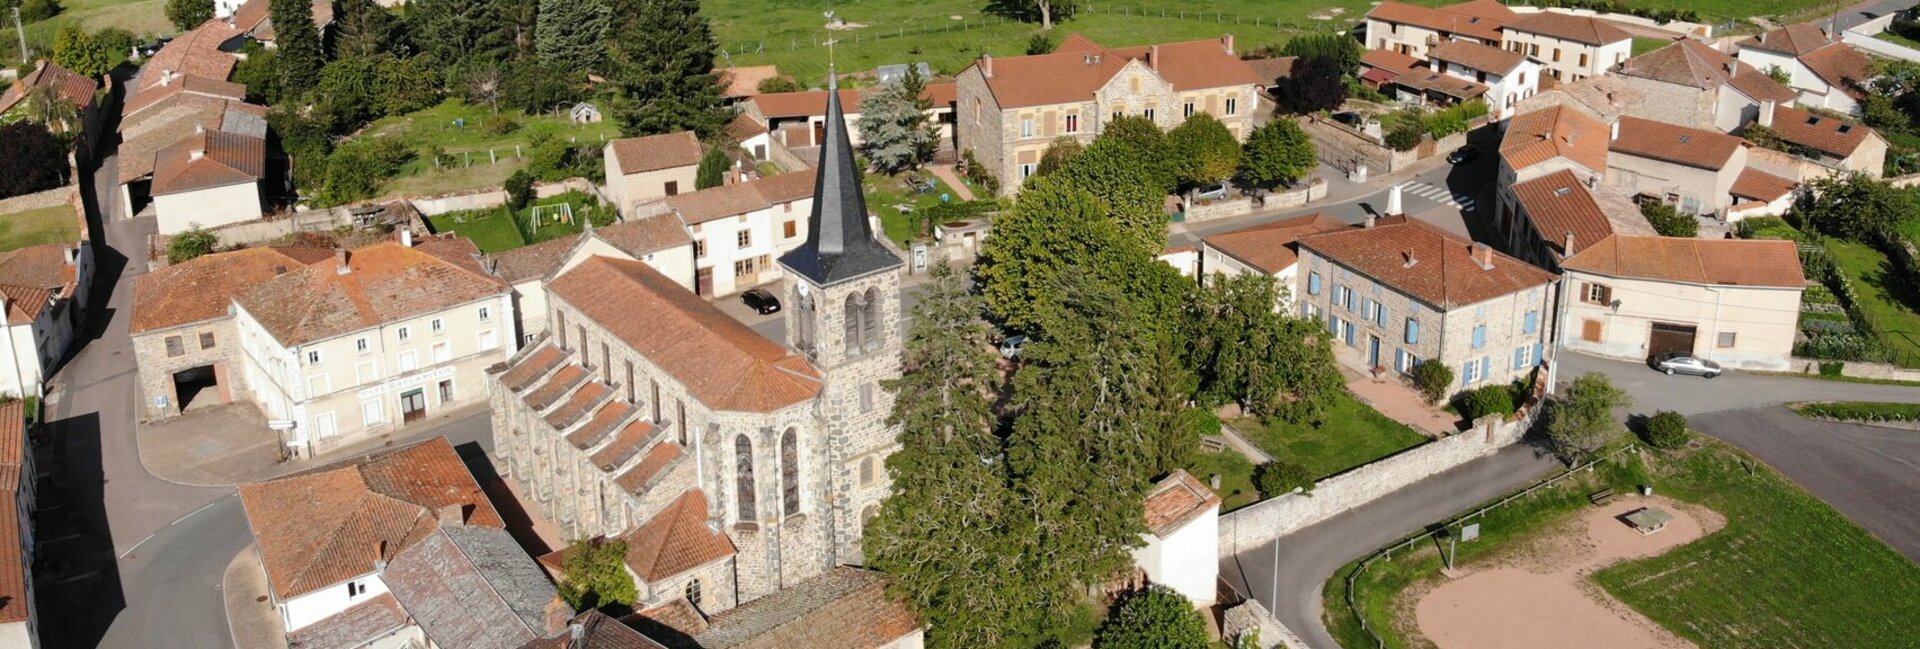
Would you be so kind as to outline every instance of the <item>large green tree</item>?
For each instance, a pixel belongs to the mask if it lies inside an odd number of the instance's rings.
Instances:
[[[926,290],[916,303],[904,347],[902,377],[882,383],[896,398],[888,423],[900,426],[899,448],[885,460],[893,490],[865,531],[863,544],[871,565],[890,574],[895,588],[929,621],[928,642],[931,647],[1007,647],[1039,627],[1032,616],[1038,596],[1026,588],[1019,564],[1019,539],[1029,526],[1011,497],[1003,452],[990,399],[998,389],[994,355],[989,351],[988,328],[980,318],[981,304],[965,275],[942,262],[933,268]]]
[[[177,29],[181,31],[190,30],[209,20],[213,17],[213,3],[202,0],[167,0],[164,10],[169,21]]]
[[[548,64],[584,72],[598,70],[605,58],[607,48],[606,39],[613,18],[607,0],[539,0],[538,22],[535,34],[535,46],[540,60]]]
[[[313,89],[320,80],[321,71],[326,62],[324,48],[318,29],[315,25],[311,0],[269,0],[268,10],[275,32],[276,65],[283,89]]]
[[[628,547],[624,541],[600,539],[578,541],[569,547],[563,567],[563,577],[558,585],[559,595],[576,610],[597,609],[620,612],[632,606],[638,599],[637,588],[625,565],[625,557]]]
[[[1285,292],[1270,276],[1254,274],[1229,275],[1217,274],[1208,277],[1190,304],[1194,322],[1187,347],[1191,366],[1199,374],[1199,398],[1206,403],[1235,402],[1253,414],[1305,421],[1322,412],[1342,390],[1342,381],[1334,364],[1330,340],[1320,323],[1295,320],[1275,310]]]
[[[1290,184],[1312,171],[1318,165],[1316,148],[1307,134],[1294,120],[1276,117],[1267,124],[1254,130],[1249,136],[1245,146],[1240,171],[1244,179],[1253,185],[1262,186],[1280,183]]]
[[[862,137],[859,149],[875,172],[893,174],[916,168],[928,160],[937,146],[938,136],[923,110],[920,97],[903,80],[884,84],[861,100],[859,117],[856,124]]]
[[[1331,60],[1335,65],[1335,69],[1351,74],[1359,68],[1362,51],[1359,41],[1345,33],[1335,32],[1331,33],[1315,33],[1298,36],[1288,41],[1281,51],[1281,55],[1303,58],[1321,58]]]
[[[1241,145],[1225,125],[1208,113],[1197,112],[1168,133],[1169,148],[1173,157],[1177,179],[1190,186],[1203,186],[1224,182],[1236,172],[1241,162]]]
[[[382,55],[405,56],[410,53],[406,25],[402,20],[373,0],[340,0],[337,5],[335,21],[332,28],[335,56],[342,58],[354,57],[373,58]]]
[[[1801,193],[1787,215],[1801,226],[1829,236],[1872,242],[1906,219],[1915,218],[1916,208],[1914,199],[1908,192],[1894,187],[1888,183],[1857,172],[1815,179],[1807,183],[1808,191]]]
[[[91,34],[75,26],[65,26],[57,32],[52,50],[52,58],[58,65],[81,75],[96,78],[111,70],[126,58],[126,52],[116,48],[114,44],[96,34]]]
[[[0,150],[5,152],[0,158],[0,199],[37,192],[61,186],[67,179],[69,168],[65,144],[43,124],[29,121],[18,121],[0,126]]]
[[[1127,595],[1116,604],[1112,614],[1100,630],[1094,645],[1096,649],[1205,649],[1210,646],[1206,621],[1190,600],[1167,586],[1156,584]]]
[[[1276,80],[1274,93],[1276,100],[1275,113],[1280,114],[1303,114],[1326,110],[1334,110],[1343,104],[1349,92],[1345,77],[1353,72],[1350,68],[1343,68],[1340,60],[1326,57],[1311,56],[1297,59],[1293,64],[1290,75]]]
[[[1088,192],[1100,202],[1102,213],[1119,225],[1124,233],[1144,250],[1156,253],[1165,247],[1167,240],[1167,218],[1163,203],[1173,183],[1172,175],[1168,173],[1169,146],[1143,147],[1129,140],[1108,135],[1100,137],[1083,151],[1075,155],[1057,172],[1049,176]]]
[[[413,0],[408,6],[406,15],[409,31],[421,54],[439,62],[449,80],[459,80],[465,76],[452,69],[472,64],[497,64],[511,58],[515,50],[515,25],[500,5],[515,0]]]
[[[717,134],[732,115],[721,103],[720,88],[713,72],[717,44],[707,20],[700,14],[698,0],[619,0],[614,6],[615,21],[609,54],[610,77],[618,94],[612,110],[624,136],[638,136],[692,130],[705,138]]]
[[[1568,387],[1549,404],[1545,414],[1547,418],[1546,434],[1558,454],[1569,463],[1584,462],[1626,435],[1626,428],[1614,416],[1614,410],[1631,404],[1630,395],[1616,387],[1604,374],[1590,373],[1574,379]]]
[[[733,162],[721,147],[709,147],[700,159],[696,170],[695,189],[705,189],[721,186],[724,182],[725,174]]]
[[[1043,153],[1034,171],[1032,176],[1044,176],[1052,173],[1064,167],[1067,161],[1085,150],[1085,146],[1076,138],[1069,136],[1060,136],[1050,143]]]

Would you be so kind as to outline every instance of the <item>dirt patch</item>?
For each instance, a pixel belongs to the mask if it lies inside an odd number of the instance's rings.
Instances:
[[[1724,527],[1726,518],[1706,508],[1657,497],[1624,497],[1605,507],[1585,510],[1517,547],[1515,552],[1473,568],[1470,574],[1435,584],[1413,598],[1413,617],[1421,634],[1440,649],[1527,649],[1550,646],[1562,649],[1681,649],[1693,646],[1615,600],[1587,578],[1593,571],[1619,561],[1658,555]],[[1643,507],[1659,507],[1674,517],[1659,533],[1644,536],[1620,518]]]

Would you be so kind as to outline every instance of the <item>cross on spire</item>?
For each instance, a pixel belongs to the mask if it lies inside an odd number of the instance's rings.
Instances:
[[[818,164],[807,242],[779,258],[781,264],[822,287],[902,266],[902,260],[874,238],[863,193],[863,173],[854,157],[832,64],[830,64],[825,132]]]

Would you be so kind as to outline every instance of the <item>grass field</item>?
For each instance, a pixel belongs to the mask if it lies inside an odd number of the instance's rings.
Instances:
[[[1893,351],[1897,361],[1904,366],[1920,366],[1920,313],[1915,313],[1915,306],[1920,304],[1920,290],[1899,280],[1884,253],[1866,244],[1834,239],[1828,241],[1826,246],[1832,257],[1851,281],[1860,300],[1859,307],[1877,329],[1876,333],[1884,345]]]
[[[502,110],[497,115],[484,106],[473,106],[452,98],[436,106],[400,116],[384,118],[367,127],[358,137],[396,137],[420,154],[385,185],[387,194],[421,196],[501,185],[507,177],[522,166],[521,157],[529,152],[526,148],[539,138],[548,137],[595,143],[619,137],[618,128],[611,120],[593,124],[575,124],[565,115],[528,115],[518,110]],[[492,131],[486,125],[494,117],[509,119],[518,126],[510,132]],[[428,153],[438,148],[457,160],[454,166],[438,167]]]
[[[1205,484],[1212,475],[1221,475],[1222,483],[1217,492],[1222,498],[1221,511],[1229,511],[1258,501],[1260,497],[1252,481],[1254,466],[1250,459],[1236,450],[1230,448],[1217,452],[1196,452],[1187,464],[1186,470]]]
[[[64,204],[9,214],[0,215],[0,251],[12,250],[40,244],[73,242],[79,239],[80,223],[72,206]]]
[[[1671,631],[1704,647],[1741,649],[1785,647],[1907,647],[1920,631],[1920,619],[1907,613],[1920,607],[1920,565],[1914,564],[1778,474],[1733,447],[1708,438],[1700,449],[1656,453],[1621,463],[1604,463],[1599,470],[1521,499],[1480,519],[1483,540],[1457,547],[1463,564],[1499,553],[1517,539],[1532,534],[1589,506],[1585,495],[1602,486],[1624,489],[1651,483],[1664,495],[1705,506],[1729,518],[1724,530],[1656,557],[1621,563],[1598,572],[1593,578],[1607,591]],[[1355,598],[1389,648],[1419,647],[1425,641],[1394,625],[1393,605],[1401,591],[1437,574],[1441,562],[1431,543],[1372,564],[1356,585]],[[1324,591],[1329,628],[1346,647],[1373,646],[1346,605],[1346,581],[1358,562],[1338,571]]]
[[[942,194],[949,194],[956,201],[961,200],[945,182],[925,172],[920,173],[937,184],[932,192],[912,194],[905,184],[906,175],[902,174],[897,177],[871,173],[866,175],[867,201],[870,212],[879,215],[886,237],[892,241],[906,243],[920,237],[913,230],[916,219],[912,214],[903,213],[894,206],[902,204],[912,204],[916,212],[940,203]]]
[[[473,241],[483,252],[494,253],[577,233],[583,229],[582,224],[600,209],[592,197],[582,192],[569,192],[564,194],[534,201],[534,206],[570,203],[574,206],[574,219],[572,223],[550,222],[539,224],[532,232],[532,242],[525,238],[504,207],[451,212],[428,218],[429,224],[436,233],[455,232]],[[521,220],[529,218],[531,207],[517,215]]]
[[[1264,421],[1253,418],[1241,418],[1228,424],[1275,458],[1305,465],[1318,477],[1326,477],[1424,443],[1428,439],[1410,428],[1388,418],[1343,392],[1328,413],[1318,422],[1291,424],[1280,420]]]
[[[65,26],[76,25],[91,32],[107,28],[117,28],[145,37],[173,34],[175,30],[164,14],[165,0],[61,0],[60,5],[65,9],[52,18],[24,25],[29,45],[37,55],[48,55],[57,32]],[[14,32],[10,13],[6,13],[0,24],[5,27],[4,38],[0,38],[0,62],[18,59],[18,38]]]
[[[1631,52],[1631,56],[1638,56],[1667,46],[1673,43],[1673,41],[1665,39],[1645,37],[1635,37],[1632,39]]]
[[[1875,35],[1875,38],[1903,46],[1916,49],[1920,49],[1920,42],[1894,33],[1890,31],[1885,31]]]

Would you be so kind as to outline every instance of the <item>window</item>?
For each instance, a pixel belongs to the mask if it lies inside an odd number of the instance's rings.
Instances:
[[[1375,303],[1372,299],[1363,297],[1360,301],[1361,303],[1361,308],[1360,312],[1363,320],[1372,321],[1375,317]]]
[[[1390,320],[1388,307],[1384,303],[1376,302],[1375,305],[1374,324],[1383,328],[1387,326],[1388,321]]]
[[[444,333],[444,323],[442,319],[436,318],[430,321],[430,328],[433,333],[438,334]]]
[[[1415,344],[1419,343],[1420,335],[1420,322],[1411,316],[1406,319],[1404,339],[1407,344]]]
[[[321,363],[322,355],[318,350],[310,350],[306,352],[307,365],[316,365]]]
[[[702,585],[700,579],[696,578],[690,580],[685,587],[684,594],[687,602],[697,608],[701,606],[702,600]]]
[[[1192,101],[1188,101],[1184,103],[1183,110],[1183,117],[1191,117],[1195,111],[1195,103]]]
[[[789,517],[800,513],[800,492],[797,441],[797,432],[790,427],[782,434],[780,451],[781,461],[783,515]]]
[[[785,222],[783,225],[783,234],[785,238],[792,238],[797,237],[797,221],[790,221]]]
[[[199,341],[199,347],[203,350],[215,348],[215,334],[212,332],[203,332],[198,335]]]
[[[1578,54],[1578,65],[1584,68],[1588,65],[1588,60],[1589,55],[1585,53]]]
[[[734,273],[736,277],[742,277],[757,274],[756,259],[750,258],[733,262]]]
[[[1111,114],[1111,120],[1116,121],[1124,117],[1124,107],[1119,107]]]
[[[346,585],[349,592],[349,597],[352,598],[364,594],[367,590],[366,586],[356,581],[357,582],[348,582]]]
[[[1036,169],[1036,165],[1031,163],[1026,163],[1018,165],[1019,178],[1023,181],[1032,176]]]
[[[678,186],[677,181],[666,181],[663,186],[663,191],[666,196],[676,196],[678,193]]]
[[[1070,133],[1076,133],[1079,131],[1078,116],[1077,114],[1070,114],[1065,116],[1065,132]]]
[[[874,473],[873,469],[874,461],[871,457],[861,458],[859,465],[859,481],[862,486],[870,485],[873,481]]]
[[[1034,134],[1034,126],[1033,119],[1029,116],[1023,116],[1021,119],[1021,137],[1026,138],[1031,138]]]
[[[180,356],[184,354],[184,349],[181,337],[177,336],[170,336],[165,339],[166,354],[170,357]]]
[[[1554,62],[1559,62],[1561,59],[1561,50],[1558,48],[1554,48],[1552,51],[1551,60]]]
[[[1730,348],[1735,346],[1738,335],[1734,332],[1720,332],[1717,337],[1717,347],[1722,348]]]
[[[752,241],[751,232],[748,230],[742,230],[736,233],[736,243],[738,248],[746,248],[751,246]]]
[[[397,338],[399,342],[408,342],[410,339],[410,331],[408,327],[399,327],[397,330]]]
[[[480,332],[479,339],[479,349],[484,351],[493,349],[499,346],[498,335],[498,331],[494,329],[487,329]]]
[[[431,349],[433,362],[438,363],[450,361],[452,356],[449,342],[442,341],[434,344]]]
[[[377,399],[363,402],[363,427],[370,428],[376,427],[384,424],[383,407],[382,402]]]
[[[1486,342],[1486,336],[1487,330],[1484,324],[1474,325],[1472,332],[1472,348],[1477,349],[1482,348]]]
[[[626,396],[626,400],[630,403],[637,403],[637,392],[635,384],[635,377],[634,364],[630,358],[624,361],[625,367],[625,379],[624,383]]]
[[[309,397],[331,393],[330,378],[328,374],[324,373],[320,373],[309,377]]]
[[[1528,44],[1528,54],[1532,56],[1539,56],[1539,44]]]
[[[1155,114],[1156,112],[1154,108],[1149,107],[1149,108],[1144,109],[1142,115],[1147,119],[1151,121],[1155,119]]]
[[[602,357],[600,366],[603,372],[603,378],[606,382],[611,383],[612,379],[611,373],[612,367],[610,356],[610,348],[607,342],[603,339],[601,347]]]
[[[1582,340],[1589,342],[1600,342],[1603,336],[1603,325],[1601,321],[1589,319],[1583,320]]]
[[[1536,311],[1529,311],[1525,313],[1523,323],[1523,332],[1527,334],[1533,334],[1537,332],[1538,328],[1539,313]]]
[[[1225,109],[1224,111],[1226,115],[1237,115],[1237,98],[1233,97],[1228,97],[1225,101]]]
[[[1517,371],[1526,369],[1531,361],[1531,353],[1533,348],[1529,345],[1522,345],[1515,348],[1513,369]]]
[[[399,355],[398,359],[399,363],[399,371],[403,373],[415,370],[418,367],[417,350],[409,350]]]
[[[451,379],[439,381],[437,386],[439,398],[441,404],[448,404],[454,401],[455,395],[453,381]]]
[[[479,320],[483,322],[489,321],[491,313],[490,307],[479,307],[478,314]]]
[[[691,424],[687,420],[686,411],[684,405],[684,401],[676,399],[676,413],[677,441],[681,446],[686,446],[688,442],[688,430]]]
[[[736,497],[737,515],[741,523],[754,523],[757,518],[757,510],[755,500],[755,484],[751,441],[745,434],[737,436],[735,441],[736,463]]]
[[[355,345],[357,353],[367,353],[370,349],[369,340],[365,337],[356,339]]]
[[[1479,381],[1482,377],[1478,374],[1482,364],[1477,360],[1468,360],[1463,364],[1461,376],[1463,385],[1469,385]]]
[[[373,361],[369,360],[360,362],[356,366],[356,381],[363,384],[379,379],[377,364]]]
[[[1605,285],[1588,283],[1582,285],[1582,300],[1589,303],[1605,305],[1612,303],[1611,288]]]
[[[707,250],[706,241],[703,239],[697,239],[694,243],[694,250],[696,258],[705,258],[707,255]],[[564,338],[561,343],[564,347]]]
[[[1316,272],[1309,272],[1307,292],[1311,295],[1320,295],[1322,287],[1321,286],[1322,278],[1320,274]]]
[[[881,301],[877,288],[869,288],[865,294],[861,324],[862,329],[861,338],[865,350],[869,352],[876,351],[882,346],[883,334],[880,330],[881,320],[880,307]]]

